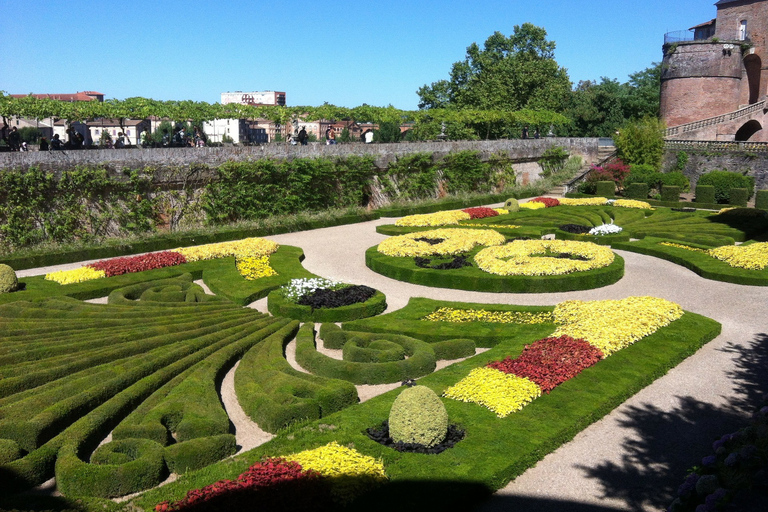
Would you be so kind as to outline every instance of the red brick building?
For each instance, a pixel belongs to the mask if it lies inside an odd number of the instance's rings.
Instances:
[[[665,36],[661,89],[661,116],[668,128],[666,138],[675,139],[741,141],[768,141],[766,94],[768,90],[767,46],[768,26],[768,0],[721,0],[716,2],[717,14],[715,19],[692,27],[689,34],[670,33]]]

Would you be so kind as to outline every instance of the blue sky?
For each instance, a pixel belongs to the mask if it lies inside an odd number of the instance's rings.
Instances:
[[[274,90],[286,92],[288,105],[319,105],[326,102],[350,108],[364,103],[408,109],[417,109],[419,87],[447,77],[452,63],[464,59],[466,49],[473,41],[481,45],[495,30],[510,36],[515,25],[530,22],[547,30],[548,38],[557,44],[555,59],[567,70],[572,83],[606,77],[620,81],[660,60],[664,33],[685,29],[715,17],[714,0],[651,0],[600,2],[593,0],[537,0],[515,1],[484,0],[366,1],[226,1],[137,0],[125,2],[0,0],[0,90],[10,93],[67,93],[95,89],[110,98],[141,96],[162,100],[185,99],[218,103],[221,92]]]

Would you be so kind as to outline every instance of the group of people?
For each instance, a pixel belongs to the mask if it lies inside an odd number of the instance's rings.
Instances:
[[[528,139],[529,135],[528,126],[524,126],[521,136],[522,139]],[[540,133],[538,127],[536,127],[534,131],[533,138],[535,139],[539,139],[540,137]]]
[[[308,145],[309,137],[305,127],[302,127],[295,137],[291,134],[288,138],[288,142],[294,145],[298,144],[301,145]],[[326,145],[336,145],[336,133],[333,127],[328,127],[325,133]],[[373,130],[369,129],[361,134],[360,140],[365,143],[373,143]]]

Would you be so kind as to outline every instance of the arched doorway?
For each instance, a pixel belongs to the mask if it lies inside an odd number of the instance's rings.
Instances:
[[[750,139],[753,135],[762,129],[761,125],[758,121],[754,120],[750,120],[741,127],[736,133],[735,137],[735,141],[746,141]]]
[[[753,54],[745,57],[744,62],[748,83],[749,91],[749,104],[753,104],[757,102],[761,94],[761,87],[760,82],[761,68],[762,66],[760,57]]]

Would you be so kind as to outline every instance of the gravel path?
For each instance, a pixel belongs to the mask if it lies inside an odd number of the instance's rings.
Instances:
[[[526,511],[664,510],[690,467],[710,452],[713,439],[741,427],[768,388],[768,287],[741,286],[703,279],[683,267],[655,258],[617,250],[626,262],[625,276],[615,284],[595,290],[545,294],[499,294],[432,288],[395,281],[372,272],[364,264],[363,251],[387,238],[374,232],[377,225],[393,223],[393,219],[381,219],[363,223],[267,237],[281,244],[301,247],[307,255],[303,265],[311,272],[330,279],[371,286],[386,294],[390,312],[405,306],[411,296],[482,303],[533,305],[553,305],[565,300],[621,299],[628,296],[651,295],[679,303],[684,309],[713,318],[723,324],[722,334],[668,373],[632,397],[608,415],[588,427],[478,507],[483,512],[507,510]],[[239,444],[245,448],[268,438],[260,433],[247,434],[249,421],[235,419]],[[17,272],[20,277],[81,266],[76,264]],[[240,407],[228,397],[226,407],[231,416]],[[222,386],[222,396],[230,394],[229,374]],[[264,300],[250,306],[265,312]]]

